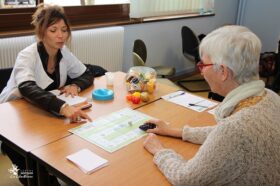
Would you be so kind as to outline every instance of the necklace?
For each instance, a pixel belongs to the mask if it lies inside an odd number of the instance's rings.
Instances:
[[[48,65],[47,72],[48,70],[48,73],[52,74],[55,70],[55,64],[51,64],[53,65]]]
[[[49,58],[48,63],[48,71],[53,72],[54,71],[56,66],[55,57],[53,58]]]

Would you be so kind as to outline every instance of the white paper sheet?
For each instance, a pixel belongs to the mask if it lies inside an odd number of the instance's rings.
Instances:
[[[190,94],[184,91],[177,91],[161,97],[165,100],[185,107],[196,111],[198,112],[202,112],[208,109],[217,105],[217,103],[215,102],[210,101],[201,97],[196,96],[192,94]]]
[[[85,97],[77,96],[73,97],[70,95],[66,97],[65,94],[61,94],[60,96],[60,91],[58,90],[51,90],[53,91],[49,91],[54,94],[60,99],[64,101],[69,105],[72,106],[77,105],[79,104],[87,101],[87,98]]]
[[[97,155],[91,151],[87,149],[83,149],[79,151],[66,157],[67,159],[71,161],[81,169],[84,173],[89,174],[107,165],[108,165],[108,160],[105,159]]]

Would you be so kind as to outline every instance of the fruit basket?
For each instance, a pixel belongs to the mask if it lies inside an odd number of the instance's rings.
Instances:
[[[131,93],[136,92],[144,92],[153,93],[156,87],[156,79],[157,75],[155,70],[153,68],[142,66],[136,66],[130,68],[126,76],[126,83],[127,91]]]

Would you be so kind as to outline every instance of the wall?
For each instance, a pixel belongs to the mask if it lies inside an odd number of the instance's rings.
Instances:
[[[147,49],[147,66],[154,66],[159,65],[174,66],[176,69],[178,75],[192,70],[195,64],[191,62],[184,58],[182,52],[181,29],[182,25],[186,25],[193,29],[194,32],[198,34],[203,33],[207,33],[211,31],[216,28],[225,24],[235,24],[236,17],[238,8],[238,0],[215,0],[215,16],[207,17],[194,18],[148,23],[129,25],[125,26],[124,51],[124,59],[123,70],[126,71],[133,65],[132,58],[132,52],[133,44],[134,40],[138,39],[142,39],[146,43]]]
[[[241,19],[240,24],[248,27],[255,33],[259,36],[263,44],[262,51],[275,51],[278,45],[278,43],[280,32],[279,9],[280,5],[280,1],[278,0],[246,0],[246,2],[243,6],[242,18]]]
[[[132,57],[132,51],[134,40],[138,39],[142,39],[146,44],[148,53],[147,58],[147,65],[150,66],[162,65],[171,66],[175,67],[178,75],[192,70],[194,67],[194,63],[189,61],[183,56],[182,51],[181,30],[182,26],[186,25],[193,29],[194,32],[198,34],[202,33],[206,34],[216,28],[221,26],[225,24],[235,24],[237,13],[239,0],[215,0],[215,16],[194,18],[175,20],[166,21],[154,22],[139,24],[128,25],[124,26],[124,35],[123,62],[122,69],[125,73],[129,68],[133,66]]]

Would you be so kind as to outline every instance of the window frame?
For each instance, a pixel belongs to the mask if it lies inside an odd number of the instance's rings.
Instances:
[[[130,5],[129,3],[125,4],[96,5],[76,6],[65,6],[64,9],[67,17],[68,17],[72,30],[95,28],[99,27],[112,26],[134,24],[152,22],[180,19],[200,17],[210,16],[214,16],[216,13],[204,14],[187,14],[167,16],[151,17],[147,18],[133,19],[129,17]],[[34,27],[30,24],[32,20],[32,16],[36,9],[36,7],[31,7],[29,8],[16,8],[0,9],[0,38],[29,35],[34,34]],[[42,0],[36,0],[36,5],[44,1]]]
[[[65,6],[64,8],[66,15],[68,18],[72,27],[74,28],[79,27],[87,27],[90,25],[115,25],[124,24],[131,21],[129,17],[129,4],[113,4],[111,5],[98,5],[76,6]],[[32,19],[32,15],[36,10],[35,6],[30,8],[16,8],[0,9],[0,33],[8,33],[24,31],[29,31],[33,30],[31,23]]]

